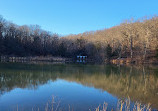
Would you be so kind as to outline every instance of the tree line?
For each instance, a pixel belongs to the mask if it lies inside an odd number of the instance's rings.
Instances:
[[[124,22],[117,26],[107,29],[94,31],[81,33],[81,34],[67,36],[67,38],[71,40],[74,39],[74,40],[83,38],[87,41],[94,44],[96,49],[97,48],[99,47],[99,50],[97,50],[97,55],[98,53],[101,57],[102,58],[106,59],[107,58],[130,58],[131,60],[134,58],[138,58],[142,61],[144,61],[150,59],[154,59],[158,58],[158,16],[154,16],[152,17],[144,17],[140,19],[136,20],[132,19],[128,20],[125,20]]]
[[[40,26],[36,25],[32,25],[28,26],[27,25],[19,26],[13,23],[7,21],[2,17],[0,17],[0,55],[4,55],[21,56],[40,56],[52,55],[56,56],[61,55],[60,50],[62,51],[64,47],[61,45],[63,45],[62,41],[59,40],[59,35],[54,33],[54,34],[51,33],[41,29]]]
[[[150,57],[154,57],[158,56],[158,17],[156,16],[149,18],[142,19],[138,20],[128,20],[124,22],[117,26],[107,29],[90,32],[80,33],[82,34],[63,36],[59,36],[58,34],[49,32],[42,29],[37,25],[29,25],[31,26],[26,25],[20,26],[6,20],[0,15],[0,55],[18,56],[56,56],[74,58],[78,55],[85,55],[89,58],[99,62],[104,61],[105,59],[109,60],[112,58],[129,58],[134,59],[132,58],[138,57],[142,60],[146,60]]]

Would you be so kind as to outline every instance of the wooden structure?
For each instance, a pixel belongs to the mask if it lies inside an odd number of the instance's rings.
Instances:
[[[84,63],[87,61],[87,56],[77,56],[77,62]]]

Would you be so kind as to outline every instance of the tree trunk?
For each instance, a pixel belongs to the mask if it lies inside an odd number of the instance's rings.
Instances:
[[[133,55],[133,40],[131,36],[130,38],[130,47],[131,57],[131,61],[132,63]]]
[[[146,42],[144,45],[144,51],[143,60],[144,62],[146,57],[147,51]]]

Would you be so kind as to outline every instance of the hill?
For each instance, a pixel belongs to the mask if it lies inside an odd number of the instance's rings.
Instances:
[[[157,63],[158,53],[158,16],[153,16],[155,17],[141,19],[139,20],[135,20],[131,19],[124,22],[117,26],[107,29],[83,33],[75,35],[70,35],[61,37],[57,34],[46,31],[42,29],[38,25],[34,25],[26,26],[28,25],[20,26],[13,23],[7,21],[2,17],[0,17],[0,56],[7,56],[12,57],[16,56],[20,57],[41,56],[53,56],[71,58],[75,59],[77,55],[83,55],[87,56],[89,60],[96,62],[102,62],[125,63]]]

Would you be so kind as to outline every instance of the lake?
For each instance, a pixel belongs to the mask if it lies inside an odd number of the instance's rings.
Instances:
[[[108,110],[115,109],[116,111],[117,107],[118,101],[123,100],[130,98],[130,108],[133,108],[135,103],[139,102],[142,104],[146,104],[151,103],[152,109],[158,109],[158,66],[128,66],[106,65],[101,65],[79,64],[46,64],[12,63],[0,63],[0,111],[38,111],[51,110],[53,106],[53,111],[88,111],[94,111],[99,105],[101,109],[104,102],[109,105],[107,106]]]

